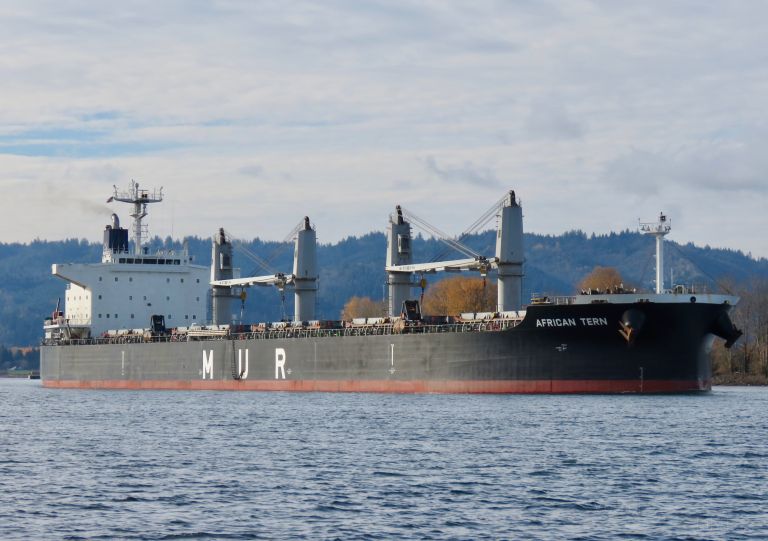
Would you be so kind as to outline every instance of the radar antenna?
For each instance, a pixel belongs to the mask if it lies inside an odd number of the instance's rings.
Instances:
[[[141,222],[147,215],[147,204],[161,202],[163,197],[162,189],[149,191],[139,188],[139,183],[132,179],[129,190],[124,192],[119,192],[117,186],[113,186],[114,190],[113,195],[107,201],[108,203],[114,201],[128,203],[133,205],[133,213],[129,215],[134,219],[133,224],[134,248],[134,253],[139,256],[142,252],[142,239],[148,236],[148,228]]]

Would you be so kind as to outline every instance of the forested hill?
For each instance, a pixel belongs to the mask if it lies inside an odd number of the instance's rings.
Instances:
[[[601,236],[589,236],[578,230],[557,236],[525,235],[526,260],[523,298],[529,298],[531,293],[569,294],[574,292],[576,284],[597,265],[616,267],[629,285],[651,289],[654,276],[654,240],[629,231]],[[56,241],[37,241],[27,244],[0,244],[0,343],[7,346],[36,344],[41,337],[43,318],[52,312],[59,297],[63,300],[65,283],[51,275],[51,263],[98,262],[101,256],[101,245],[77,240]],[[337,319],[344,303],[353,295],[380,299],[384,296],[386,239],[383,233],[372,233],[319,247],[320,287],[318,298],[318,318]],[[694,283],[712,288],[717,280],[726,280],[732,284],[746,284],[754,277],[768,277],[768,259],[756,260],[737,251],[668,243],[665,260],[677,283]],[[279,293],[274,288],[253,288],[249,293],[245,308],[245,319],[252,321],[278,320],[283,315]],[[289,273],[292,266],[292,245],[255,240],[245,244],[249,250],[270,261],[273,268]],[[439,241],[417,237],[412,244],[416,262],[463,257],[444,249]],[[481,254],[494,255],[495,232],[487,231],[462,240]],[[210,240],[192,237],[185,239],[196,262],[206,265],[210,263]],[[267,274],[235,250],[235,263],[244,275]],[[181,243],[155,238],[152,250],[162,247],[180,249]],[[287,294],[285,308],[289,317],[293,308],[292,294]],[[434,282],[441,277],[433,275],[427,279]]]

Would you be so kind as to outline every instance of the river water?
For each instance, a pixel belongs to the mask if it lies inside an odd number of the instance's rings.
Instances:
[[[495,396],[47,390],[38,381],[0,380],[0,539],[624,539],[768,539],[768,388],[720,387],[705,395],[649,396]]]

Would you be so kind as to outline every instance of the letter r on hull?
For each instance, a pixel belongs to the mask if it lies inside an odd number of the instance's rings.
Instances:
[[[284,348],[275,348],[275,379],[285,379],[285,370],[286,354]]]

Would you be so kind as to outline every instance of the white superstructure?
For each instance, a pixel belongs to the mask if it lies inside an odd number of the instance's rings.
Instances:
[[[206,323],[209,267],[194,264],[186,248],[179,252],[165,251],[149,254],[147,248],[139,244],[130,249],[128,241],[128,230],[121,228],[117,216],[112,214],[112,223],[105,228],[102,262],[89,264],[73,263],[52,265],[52,274],[68,282],[65,297],[64,313],[53,321],[51,327],[74,329],[90,331],[90,336],[99,336],[110,330],[148,328],[152,315],[162,315],[168,327],[186,326]],[[133,212],[134,221],[146,217],[146,204],[159,200],[138,187],[135,182],[131,186],[132,200],[127,202],[140,206],[140,212]],[[134,223],[134,238],[141,242],[142,234],[136,235],[142,226]],[[114,197],[109,200],[125,201],[123,198]]]

